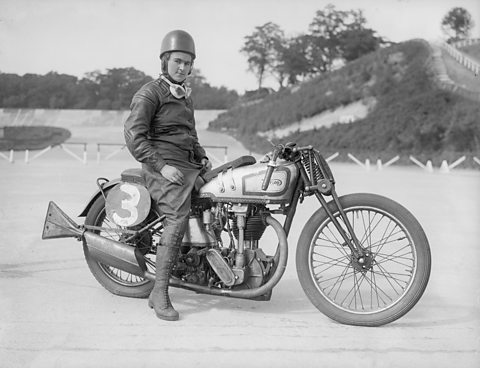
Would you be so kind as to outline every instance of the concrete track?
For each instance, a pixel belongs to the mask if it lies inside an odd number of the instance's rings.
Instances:
[[[289,238],[290,256],[286,274],[274,290],[271,302],[259,302],[200,295],[184,290],[172,289],[171,297],[182,318],[177,323],[157,320],[144,299],[121,298],[108,293],[95,281],[84,261],[81,244],[72,239],[40,240],[48,200],[53,200],[75,220],[93,191],[97,176],[116,178],[121,170],[135,164],[125,156],[99,163],[89,162],[85,165],[53,150],[28,165],[19,160],[13,164],[0,161],[0,252],[0,367],[296,367],[478,367],[480,359],[480,270],[477,263],[480,258],[480,176],[478,172],[455,170],[452,174],[426,173],[417,168],[395,168],[368,172],[358,166],[333,163],[338,193],[371,192],[389,196],[410,209],[423,225],[431,244],[433,261],[431,280],[424,296],[411,312],[396,322],[380,328],[363,328],[341,325],[330,320],[313,307],[305,296],[297,279],[295,268],[295,246],[303,225],[316,208],[315,202],[308,200],[300,207]],[[199,133],[203,145],[212,143],[204,131]]]

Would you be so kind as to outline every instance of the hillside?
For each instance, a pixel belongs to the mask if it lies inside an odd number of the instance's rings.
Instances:
[[[234,135],[253,151],[266,152],[271,147],[263,133],[284,128],[294,123],[305,121],[322,113],[360,102],[369,107],[367,115],[353,116],[342,123],[338,122],[307,131],[298,131],[282,137],[281,141],[295,141],[301,144],[313,144],[326,154],[330,152],[350,152],[388,158],[398,154],[408,155],[413,154],[439,160],[443,158],[447,159],[463,152],[480,152],[480,125],[478,121],[480,109],[477,102],[440,88],[436,82],[432,66],[433,61],[432,50],[428,44],[421,40],[413,40],[383,49],[352,62],[340,69],[311,80],[294,89],[286,89],[265,98],[262,102],[247,106],[236,106],[210,123],[210,129],[227,131]]]

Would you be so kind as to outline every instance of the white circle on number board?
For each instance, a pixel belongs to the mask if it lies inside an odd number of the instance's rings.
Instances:
[[[143,186],[137,184],[122,182],[120,182],[108,192],[105,206],[107,217],[116,224],[123,227],[129,227],[137,225],[144,221],[150,212],[151,200],[148,190]]]

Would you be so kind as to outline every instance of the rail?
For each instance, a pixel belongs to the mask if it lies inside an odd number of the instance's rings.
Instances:
[[[95,145],[97,146],[96,151],[96,155],[97,163],[100,163],[101,160],[108,160],[115,156],[126,148],[126,144],[122,143],[100,142]],[[220,164],[226,163],[228,160],[228,146],[206,145],[202,147],[207,150],[218,149],[223,150],[223,159],[218,157],[209,150],[209,156],[215,163]],[[117,147],[113,151],[107,154],[106,156],[102,156],[102,147]]]

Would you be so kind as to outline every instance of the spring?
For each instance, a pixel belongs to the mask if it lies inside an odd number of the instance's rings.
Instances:
[[[312,184],[315,184],[320,180],[324,178],[320,169],[315,159],[315,156],[309,151],[308,153],[304,154],[302,154],[302,164],[306,169],[307,172],[309,176],[312,180]]]

